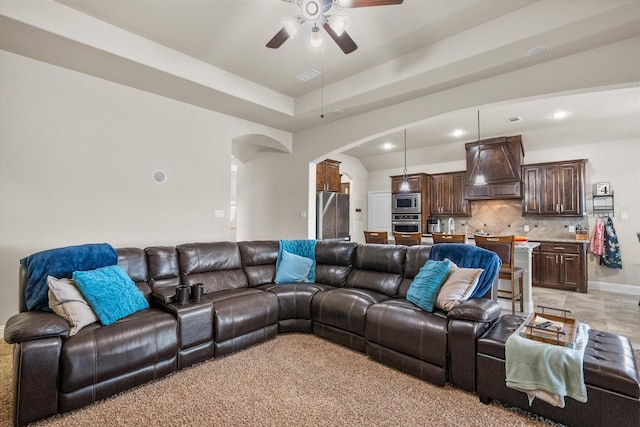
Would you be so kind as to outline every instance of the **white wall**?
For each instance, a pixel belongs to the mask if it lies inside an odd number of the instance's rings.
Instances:
[[[168,245],[196,241],[228,240],[230,236],[229,218],[231,141],[235,137],[246,134],[280,135],[279,131],[58,67],[7,52],[0,51],[0,202],[0,326],[17,310],[17,273],[19,260],[34,252],[55,247],[95,242],[107,242],[116,247],[133,246]],[[169,178],[165,184],[155,184],[150,176],[155,169],[165,170]],[[214,218],[214,210],[224,210],[224,218]]]

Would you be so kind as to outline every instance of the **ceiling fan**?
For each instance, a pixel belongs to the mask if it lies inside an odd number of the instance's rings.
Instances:
[[[354,51],[359,47],[345,31],[346,21],[346,16],[334,14],[335,15],[326,14],[334,7],[338,10],[345,8],[352,8],[401,4],[404,0],[283,0],[281,1],[298,4],[300,11],[300,15],[285,19],[283,23],[283,28],[265,45],[270,48],[277,49],[287,40],[294,37],[305,22],[312,22],[313,26],[309,41],[311,46],[318,47],[322,44],[322,35],[320,31],[320,27],[324,29],[346,55]]]

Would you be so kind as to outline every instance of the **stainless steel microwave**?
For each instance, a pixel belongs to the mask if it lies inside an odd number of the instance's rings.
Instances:
[[[406,194],[392,194],[392,213],[421,213],[421,193],[408,193]]]

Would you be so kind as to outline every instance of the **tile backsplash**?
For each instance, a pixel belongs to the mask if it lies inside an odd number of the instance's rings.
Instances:
[[[575,226],[580,223],[588,230],[589,222],[587,217],[551,218],[530,216],[522,217],[522,205],[520,200],[489,200],[487,201],[471,201],[472,217],[455,219],[456,233],[465,230],[465,224],[469,234],[481,231],[496,235],[508,235],[512,234],[526,236],[530,239],[541,238],[554,238],[571,239],[575,238],[575,232],[569,232],[569,226]],[[443,218],[444,227],[447,231],[447,220]],[[529,225],[529,232],[524,231],[524,225]]]

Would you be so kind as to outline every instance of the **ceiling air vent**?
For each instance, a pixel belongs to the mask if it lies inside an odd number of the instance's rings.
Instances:
[[[507,122],[512,123],[523,122],[523,119],[519,116],[516,116],[512,117],[506,118]]]
[[[314,69],[311,69],[297,76],[298,79],[304,82],[306,82],[321,75],[322,74],[318,71]]]

